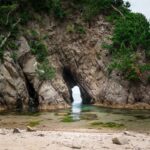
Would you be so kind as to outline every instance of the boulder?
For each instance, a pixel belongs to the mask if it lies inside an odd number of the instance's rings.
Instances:
[[[21,133],[20,129],[18,128],[14,128],[13,131],[13,133]]]
[[[122,145],[128,144],[128,142],[129,142],[127,138],[121,137],[116,137],[112,139],[113,144]]]
[[[51,109],[62,108],[66,108],[67,106],[67,105],[64,100],[53,87],[51,83],[52,82],[47,81],[45,82],[43,82],[39,88],[38,94],[39,96],[39,108],[42,109],[46,110]]]

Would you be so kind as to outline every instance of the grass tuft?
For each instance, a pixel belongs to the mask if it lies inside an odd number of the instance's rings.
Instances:
[[[107,123],[103,122],[95,121],[97,122],[93,122],[92,121],[91,126],[97,127],[110,128],[119,128],[124,127],[124,124],[117,123],[113,122],[105,122]]]

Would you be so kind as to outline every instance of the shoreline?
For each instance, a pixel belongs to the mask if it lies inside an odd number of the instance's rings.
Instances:
[[[125,131],[123,132],[110,132],[104,131],[106,132],[99,132],[101,131],[96,132],[86,129],[87,130],[65,131],[44,131],[28,132],[25,130],[20,130],[21,133],[13,133],[13,130],[1,129],[0,130],[0,150],[43,150],[70,150],[74,149],[91,150],[121,150],[119,149],[124,150],[126,149],[133,150],[149,150],[150,148],[150,135],[148,134],[132,132]],[[125,144],[119,145],[113,143],[111,139],[116,138],[120,139],[123,138],[129,141]]]
[[[150,104],[144,103],[142,103],[138,102],[140,103],[130,104],[104,104],[106,103],[100,104],[101,103],[90,104],[88,105],[101,107],[103,108],[118,109],[122,109],[137,110],[150,110]],[[62,107],[49,107],[49,109],[45,108],[47,109],[38,109],[38,112],[46,112],[50,111],[59,110],[68,109],[72,107],[68,105],[66,108],[66,106],[64,107],[60,106]],[[6,112],[17,111],[14,109],[8,109],[5,107],[1,107],[0,105],[0,112]],[[22,110],[22,112],[28,112],[28,109],[24,109],[26,110]]]
[[[137,110],[150,110],[150,104],[144,103],[140,102],[142,103],[138,102],[140,103],[130,104],[104,104],[106,103],[102,104],[96,103],[92,105],[95,106],[96,106],[104,108],[118,109],[122,109]]]

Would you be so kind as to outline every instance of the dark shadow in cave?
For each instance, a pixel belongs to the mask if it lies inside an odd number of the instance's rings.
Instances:
[[[72,91],[71,89],[75,86],[78,86],[80,88],[82,100],[83,100],[83,104],[91,104],[92,97],[91,99],[91,97],[85,89],[79,84],[77,80],[76,75],[73,74],[69,68],[70,67],[64,67],[63,70],[63,77],[66,83],[69,90],[71,102],[73,102]]]
[[[7,104],[5,100],[4,101],[4,97],[2,93],[0,93],[0,106],[3,106],[1,107],[6,106],[7,106]]]
[[[34,112],[38,111],[39,102],[38,97],[38,95],[33,86],[31,82],[30,84],[30,82],[25,75],[26,81],[26,85],[28,90],[29,98],[29,103],[28,101],[29,110],[28,108],[29,112]]]
[[[23,103],[21,99],[22,98],[17,98],[16,103],[16,111],[18,112],[22,112],[23,110]]]

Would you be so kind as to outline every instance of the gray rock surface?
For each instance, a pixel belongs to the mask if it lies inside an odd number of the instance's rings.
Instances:
[[[123,137],[114,137],[116,138],[112,138],[112,140],[113,144],[122,145],[128,144],[128,139]]]
[[[14,128],[13,131],[14,135],[16,133],[21,133],[20,129],[18,128]]]
[[[43,110],[59,108],[64,108],[68,107],[68,106],[61,93],[63,93],[63,91],[67,92],[68,94],[67,87],[66,85],[65,87],[63,81],[62,83],[62,78],[57,77],[52,81],[43,81],[39,79],[37,72],[36,73],[38,63],[35,56],[33,55],[29,52],[30,50],[27,42],[25,38],[21,37],[20,42],[21,40],[21,44],[19,50],[20,58],[19,58],[22,68],[23,71],[28,81],[33,87],[38,97],[39,109],[45,109]],[[60,87],[60,91],[62,89],[61,87],[63,87],[63,89],[60,94],[59,90],[55,90]],[[24,59],[21,58],[23,57]],[[51,84],[54,83],[56,84]],[[57,74],[56,76],[58,76]],[[57,85],[57,88],[56,87]]]
[[[4,60],[3,64],[0,65],[0,106],[4,108],[9,109],[16,108],[18,104],[21,107],[27,107],[27,105],[29,97],[26,85],[26,83],[22,70],[18,64],[14,62],[12,58],[11,57],[9,52],[6,52],[4,55]]]
[[[104,20],[103,16],[99,16],[90,26],[79,19],[77,23],[80,23],[85,28],[86,32],[85,34],[81,34],[73,33],[71,34],[66,31],[67,24],[58,25],[56,21],[51,18],[44,16],[43,21],[44,25],[39,24],[33,21],[33,22],[29,24],[29,30],[33,29],[37,30],[40,36],[43,37],[47,35],[45,42],[48,48],[48,59],[50,64],[54,67],[56,71],[56,75],[53,80],[44,82],[40,80],[36,72],[38,63],[35,56],[31,54],[30,47],[26,38],[22,37],[18,40],[20,44],[19,51],[17,52],[18,56],[18,60],[19,64],[13,62],[11,58],[9,53],[6,53],[4,59],[4,64],[0,64],[0,104],[3,108],[5,107],[10,108],[16,106],[17,101],[21,102],[24,106],[28,103],[29,99],[29,92],[26,86],[26,82],[29,82],[32,86],[37,95],[40,104],[40,108],[49,109],[54,108],[54,106],[66,107],[68,102],[70,104],[70,92],[67,84],[63,77],[64,68],[67,68],[70,72],[74,80],[78,86],[86,91],[90,98],[98,104],[115,105],[123,106],[129,104],[141,103],[143,108],[148,106],[142,105],[145,103],[149,105],[150,103],[150,85],[143,78],[141,83],[134,84],[124,79],[121,72],[113,71],[110,75],[107,68],[110,63],[111,57],[106,49],[102,48],[103,42],[111,43],[110,39],[113,28],[109,23]],[[139,52],[138,54],[141,62],[143,62],[144,58],[143,54]],[[68,76],[68,81],[72,78]],[[145,74],[146,77],[150,74]]]

